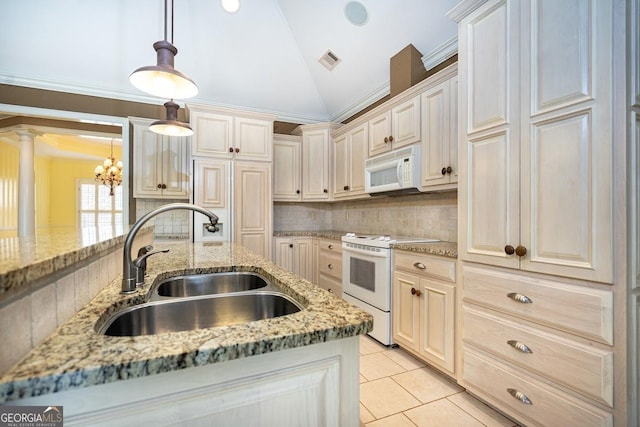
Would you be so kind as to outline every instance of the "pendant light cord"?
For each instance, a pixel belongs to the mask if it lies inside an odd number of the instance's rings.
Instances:
[[[164,2],[164,40],[168,41],[168,31],[167,33],[168,25],[168,1],[166,0]],[[173,44],[174,42],[174,36],[173,38],[174,30],[174,21],[173,17],[174,13],[174,4],[173,0],[171,0],[171,38],[170,43]]]

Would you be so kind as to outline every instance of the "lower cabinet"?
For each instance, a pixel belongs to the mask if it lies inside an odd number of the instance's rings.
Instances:
[[[313,237],[276,237],[274,240],[274,263],[312,282],[314,281],[315,269],[315,265],[313,255]]]
[[[396,251],[394,264],[392,321],[393,339],[400,346],[450,376],[454,375],[454,355],[455,343],[454,339],[455,301],[455,261],[435,256]]]
[[[318,259],[318,275],[317,282],[318,286],[340,297],[342,296],[342,251],[341,242],[337,240],[317,238],[319,248],[318,249],[319,254]]]

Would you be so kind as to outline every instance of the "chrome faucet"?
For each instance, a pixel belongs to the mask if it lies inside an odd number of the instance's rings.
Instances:
[[[133,260],[131,254],[133,241],[140,228],[151,218],[161,213],[171,210],[181,209],[192,210],[200,213],[210,218],[210,224],[205,227],[208,232],[215,232],[219,230],[217,225],[218,217],[211,212],[199,206],[186,203],[171,203],[159,207],[154,210],[149,212],[136,221],[136,222],[129,231],[125,240],[123,251],[123,267],[122,288],[121,293],[126,294],[135,292],[137,278],[144,277],[144,272],[140,273],[141,265],[151,253],[146,253]]]

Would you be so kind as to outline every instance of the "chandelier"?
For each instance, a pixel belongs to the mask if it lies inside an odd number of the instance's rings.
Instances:
[[[100,183],[101,183],[110,188],[109,196],[114,196],[114,188],[121,185],[123,179],[122,175],[123,167],[122,161],[116,161],[113,155],[113,138],[111,141],[111,156],[105,159],[102,165],[98,165],[94,170],[95,176],[95,180]]]

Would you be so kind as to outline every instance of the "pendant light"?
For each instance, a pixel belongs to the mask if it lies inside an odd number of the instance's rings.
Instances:
[[[147,93],[161,98],[180,99],[186,99],[197,95],[198,89],[195,83],[188,77],[174,68],[174,58],[178,51],[173,44],[173,0],[171,0],[171,43],[167,39],[167,28],[168,24],[167,11],[167,0],[164,0],[164,40],[159,41],[154,43],[153,46],[157,53],[157,64],[154,66],[147,66],[139,68],[130,75],[130,82],[137,88]]]
[[[123,165],[122,161],[116,161],[116,160],[113,154],[113,138],[111,141],[111,152],[110,156],[104,160],[103,164],[96,167],[94,171],[96,181],[106,186],[110,189],[109,196],[114,196],[114,188],[121,185],[123,179],[122,175],[123,169]]]
[[[193,130],[187,124],[177,120],[177,113],[179,106],[172,99],[164,104],[166,111],[166,120],[161,120],[153,122],[149,127],[150,130],[156,133],[171,136],[189,136],[193,135]]]

